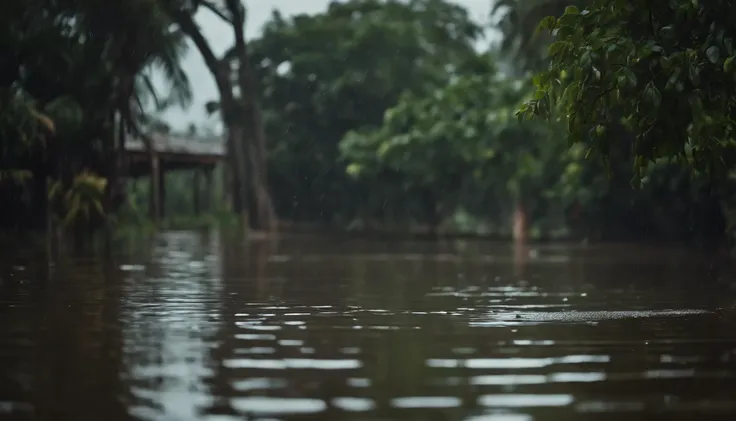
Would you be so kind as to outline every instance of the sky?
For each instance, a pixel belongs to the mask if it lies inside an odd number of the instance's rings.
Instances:
[[[220,125],[216,116],[208,118],[204,110],[204,103],[217,98],[217,91],[212,77],[197,50],[192,46],[184,61],[183,66],[190,80],[194,96],[193,102],[189,108],[185,110],[174,106],[161,115],[171,125],[174,130],[183,130],[191,124],[198,126],[204,125],[217,129]],[[326,10],[332,0],[245,0],[248,12],[248,19],[246,27],[246,35],[249,39],[258,37],[262,27],[269,19],[273,10],[279,10],[285,17],[296,14],[305,13],[318,13]],[[229,26],[210,13],[203,10],[197,16],[197,20],[205,36],[209,41],[216,54],[221,54],[233,44],[232,32]],[[469,10],[471,17],[479,21],[487,20],[492,0],[456,0],[456,3],[461,4]]]

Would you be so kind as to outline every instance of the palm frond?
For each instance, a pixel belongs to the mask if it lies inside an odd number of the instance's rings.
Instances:
[[[188,76],[181,66],[181,61],[188,51],[188,47],[184,35],[178,31],[172,31],[167,34],[166,38],[168,42],[163,45],[158,55],[154,57],[151,63],[152,67],[162,72],[168,83],[170,91],[166,101],[168,103],[173,103],[184,108],[190,106],[193,99],[193,95],[190,82]]]
[[[160,110],[164,107],[164,103],[159,96],[150,71],[146,71],[138,75],[135,82],[135,86],[134,101],[139,108],[139,109],[144,110],[149,103],[149,101],[152,102],[154,107]]]

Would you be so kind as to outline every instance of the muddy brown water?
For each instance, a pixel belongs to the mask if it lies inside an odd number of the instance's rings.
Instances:
[[[547,245],[532,248],[474,241],[415,242],[354,240],[320,237],[290,237],[252,242],[230,241],[213,232],[164,232],[150,242],[119,247],[114,259],[67,257],[48,264],[43,252],[7,251],[0,258],[0,420],[210,420],[463,420],[484,421],[649,420],[736,419],[736,312],[727,310],[736,300],[726,273],[719,281],[708,275],[710,263],[694,253],[672,247]]]

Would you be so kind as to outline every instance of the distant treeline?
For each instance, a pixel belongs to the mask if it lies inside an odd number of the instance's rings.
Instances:
[[[476,48],[488,28],[473,20],[462,6],[443,0],[355,0],[333,3],[323,13],[285,17],[275,12],[257,39],[240,40],[237,22],[245,16],[241,1],[229,0],[216,10],[233,25],[236,43],[222,58],[213,55],[192,17],[196,11],[175,0],[91,2],[28,1],[13,0],[1,19],[0,38],[13,51],[0,67],[0,143],[0,191],[3,203],[0,219],[3,227],[39,227],[50,206],[59,221],[102,221],[127,202],[126,212],[147,214],[147,183],[140,181],[121,190],[125,170],[118,160],[122,136],[162,128],[148,112],[190,102],[189,84],[180,65],[187,39],[193,40],[217,81],[219,97],[207,105],[208,111],[222,119],[230,148],[210,210],[248,214],[251,228],[273,229],[275,220],[334,227],[404,229],[408,227],[510,235],[514,217],[533,236],[590,237],[603,240],[669,239],[713,243],[725,238],[730,191],[723,182],[697,174],[679,163],[656,159],[643,169],[631,147],[639,137],[625,126],[605,128],[617,140],[604,154],[593,154],[586,140],[570,144],[570,116],[560,112],[548,121],[536,119],[518,121],[516,113],[528,101],[542,101],[541,79],[529,76],[549,66],[548,48],[553,36],[533,36],[542,17],[575,12],[564,2],[539,2],[542,8],[529,8],[511,0],[498,2],[494,23],[503,35],[503,43],[480,51]],[[173,217],[193,214],[187,173],[173,173],[167,177],[167,207]],[[172,87],[163,97],[152,89],[150,74],[155,68],[167,75]],[[592,125],[589,140],[603,132]]]

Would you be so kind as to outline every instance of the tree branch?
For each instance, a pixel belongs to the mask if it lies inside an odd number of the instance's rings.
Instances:
[[[187,34],[194,43],[205,61],[206,65],[213,71],[217,69],[219,65],[219,61],[212,50],[193,18],[190,14],[184,11],[177,11],[174,15],[183,32]]]
[[[245,8],[241,0],[226,0],[225,3],[233,18],[233,29],[235,41],[233,48],[229,51],[224,59],[226,60],[230,57],[239,59],[238,72],[239,83],[241,90],[241,97],[246,98],[253,93],[250,92],[254,87],[251,79],[250,68],[248,58],[248,47],[245,38],[244,30],[245,24]]]
[[[207,66],[214,77],[219,90],[222,95],[226,95],[229,90],[227,83],[228,74],[223,74],[222,67],[222,60],[217,58],[215,54],[191,14],[185,11],[176,11],[174,15],[177,22],[180,26],[183,32],[188,35],[199,51],[203,58]]]
[[[233,27],[236,35],[236,43],[238,35],[242,37],[244,29],[245,21],[245,9],[242,3],[242,0],[225,0],[226,6],[231,14]]]
[[[217,6],[213,4],[208,1],[201,1],[203,2],[199,4],[223,20],[228,23],[233,24],[234,23],[232,18],[225,15],[221,10],[217,8]]]
[[[238,50],[236,46],[233,46],[233,47],[226,51],[222,58],[223,60],[228,61],[232,61],[238,58]]]

